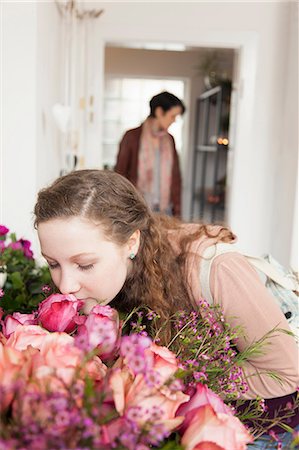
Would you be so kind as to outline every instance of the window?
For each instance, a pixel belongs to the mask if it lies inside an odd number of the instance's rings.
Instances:
[[[149,102],[152,97],[162,91],[169,91],[181,99],[184,99],[184,94],[185,88],[183,80],[153,79],[122,78],[109,76],[105,79],[103,125],[103,161],[104,167],[113,168],[116,162],[119,143],[125,131],[138,126],[144,121],[149,114]],[[174,136],[178,153],[182,148],[182,121],[180,116],[175,123],[169,128],[169,132]]]

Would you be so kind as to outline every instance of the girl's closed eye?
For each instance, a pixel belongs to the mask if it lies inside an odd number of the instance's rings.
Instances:
[[[50,269],[52,270],[56,268],[58,268],[59,264],[55,262],[48,262],[50,261],[47,262]]]
[[[85,271],[93,269],[94,265],[93,264],[90,264],[86,265],[78,265],[78,268],[83,271]]]

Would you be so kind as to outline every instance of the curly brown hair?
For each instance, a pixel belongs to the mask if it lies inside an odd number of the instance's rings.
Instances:
[[[133,261],[133,269],[118,296],[111,304],[118,309],[128,311],[140,305],[151,309],[160,315],[160,323],[164,323],[165,329],[164,340],[166,341],[171,333],[169,319],[177,310],[185,310],[190,311],[195,308],[195,303],[184,275],[189,246],[194,240],[204,236],[210,236],[208,225],[198,225],[192,233],[182,233],[182,222],[176,219],[153,214],[143,198],[130,181],[117,173],[107,170],[81,170],[72,172],[57,179],[53,184],[39,192],[34,210],[36,227],[41,223],[52,219],[79,216],[92,220],[101,225],[107,238],[123,246],[136,230],[140,230],[140,245],[138,253]],[[233,235],[229,229],[221,228],[217,239],[225,241],[231,240]],[[178,251],[174,250],[169,238],[170,231],[177,236],[178,246]]]

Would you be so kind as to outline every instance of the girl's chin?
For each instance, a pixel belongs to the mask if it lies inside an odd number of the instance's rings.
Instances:
[[[91,310],[94,306],[98,304],[97,300],[90,298],[86,299],[85,298],[84,303],[83,310],[84,314],[89,314]]]
[[[84,314],[89,314],[93,307],[97,305],[105,306],[106,304],[107,306],[110,301],[109,300],[97,301],[96,299],[90,298],[88,298],[84,300],[84,304],[83,309]]]

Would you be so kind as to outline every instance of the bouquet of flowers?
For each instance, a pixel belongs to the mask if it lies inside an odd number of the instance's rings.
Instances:
[[[150,448],[195,450],[208,449],[243,450],[253,438],[235,414],[214,392],[201,382],[183,383],[185,370],[174,353],[167,348],[157,345],[144,331],[121,336],[122,325],[117,311],[108,306],[95,305],[87,317],[80,312],[81,302],[71,295],[53,294],[41,303],[37,311],[30,314],[15,313],[2,319],[2,330],[0,347],[0,410],[1,418],[0,437],[1,449],[27,449],[112,449],[145,450]]]
[[[22,312],[30,312],[46,297],[42,291],[43,286],[51,283],[51,279],[49,271],[46,266],[40,268],[34,259],[30,241],[22,238],[18,240],[15,233],[9,233],[9,229],[5,225],[0,225],[0,291],[1,305],[7,314],[15,311]]]

